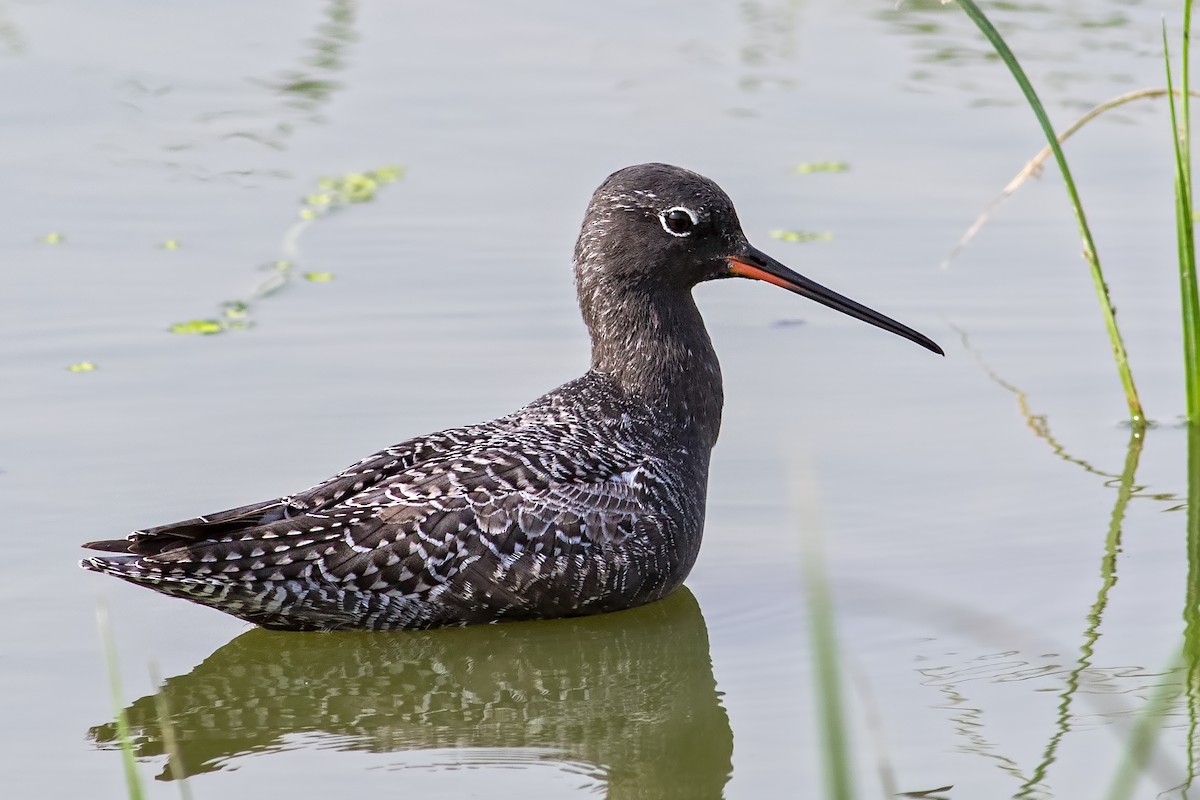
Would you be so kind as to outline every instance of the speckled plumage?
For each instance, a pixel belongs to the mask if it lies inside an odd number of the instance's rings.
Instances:
[[[719,366],[690,290],[700,281],[731,276],[801,279],[773,261],[761,277],[765,256],[748,246],[728,197],[707,178],[678,168],[651,163],[615,172],[593,195],[576,248],[575,271],[581,308],[592,339],[592,367],[585,375],[496,420],[419,437],[385,449],[305,492],[87,545],[120,554],[86,558],[82,566],[212,607],[269,628],[304,630],[424,628],[514,619],[572,616],[630,607],[661,598],[682,583],[695,561],[701,540],[709,459],[720,425],[722,394]],[[901,335],[923,337],[876,314]]]

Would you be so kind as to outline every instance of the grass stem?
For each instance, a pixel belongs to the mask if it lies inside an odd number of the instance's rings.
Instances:
[[[817,508],[819,504],[814,478],[808,472],[793,469],[793,506],[802,513],[801,527],[802,561],[817,708],[818,726],[824,759],[825,791],[823,796],[829,800],[851,800],[855,797],[851,772],[851,752],[844,710],[844,691],[836,630],[835,615],[827,573],[827,565]]]
[[[1192,186],[1192,169],[1190,155],[1190,99],[1187,95],[1190,82],[1189,68],[1191,0],[1184,0],[1183,49],[1181,65],[1181,94],[1178,104],[1171,93],[1170,107],[1175,168],[1175,202],[1186,394],[1186,418],[1193,424],[1200,424],[1200,294],[1197,285]],[[1163,26],[1163,48],[1168,88],[1172,88],[1172,75],[1165,20]]]
[[[1038,176],[1042,173],[1045,162],[1053,156],[1052,147],[1046,146],[1024,165],[1001,191],[976,218],[942,262],[941,269],[948,269],[953,261],[980,231],[998,209],[1000,205],[1030,179]],[[1094,106],[1057,134],[1056,138],[1061,145],[1088,124],[1108,112],[1136,101],[1161,98],[1169,94],[1169,89],[1149,87],[1128,92]]]
[[[122,753],[122,758],[128,793],[130,800],[141,800],[144,796],[136,764],[129,726],[122,697],[122,692],[114,638],[107,610],[103,605],[98,605],[96,611],[97,622],[109,679],[109,689],[115,713],[116,727]]]
[[[810,542],[805,560],[810,630],[817,687],[817,698],[825,759],[826,797],[832,800],[851,800],[854,796],[849,764],[850,753],[843,706],[843,694],[832,603],[824,572],[824,564],[819,562],[822,556],[817,552],[820,546]]]
[[[1084,245],[1083,255],[1089,266],[1093,283],[1101,308],[1102,315],[1110,340],[1117,369],[1125,395],[1131,418],[1135,426],[1145,425],[1145,417],[1130,368],[1123,340],[1120,334],[1097,252],[1072,175],[1050,120],[1036,92],[1020,64],[996,28],[973,0],[957,0],[958,4],[988,40],[1009,69],[1024,94],[1044,133],[1063,177]]]

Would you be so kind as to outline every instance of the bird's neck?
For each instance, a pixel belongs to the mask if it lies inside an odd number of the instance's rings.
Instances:
[[[688,289],[681,289],[674,293],[648,292],[610,285],[602,287],[581,287],[580,303],[592,340],[592,370],[609,376],[627,393],[643,401],[668,420],[681,436],[711,450],[717,439],[723,403],[723,390],[719,364],[700,314]]]

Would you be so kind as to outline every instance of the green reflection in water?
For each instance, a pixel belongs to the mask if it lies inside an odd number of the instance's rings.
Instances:
[[[4,5],[0,5],[0,55],[7,55],[11,56],[22,55],[27,51],[27,44],[25,38],[16,26],[8,17],[8,10]]]
[[[330,78],[328,74],[343,69],[346,64],[345,48],[357,39],[354,27],[356,20],[356,4],[351,0],[332,0],[325,9],[325,20],[317,27],[317,36],[307,42],[313,51],[306,61],[313,71],[295,70],[284,73],[269,84],[285,98],[288,104],[306,111],[315,112],[318,107],[328,101],[336,90],[341,88],[341,83]]]
[[[357,7],[354,0],[328,0],[322,7],[322,18],[313,35],[305,41],[306,50],[297,68],[280,70],[266,77],[247,76],[245,80],[272,97],[273,108],[263,109],[257,100],[252,107],[219,107],[196,116],[194,122],[209,129],[208,142],[195,139],[176,140],[164,145],[163,149],[174,154],[193,150],[213,143],[243,140],[279,152],[285,151],[298,130],[310,125],[324,124],[327,120],[322,111],[345,84],[338,77],[348,64],[351,47],[357,40]],[[288,171],[262,168],[257,161],[246,168],[215,170],[207,160],[181,161],[174,155],[165,166],[185,171],[189,177],[200,181],[229,180],[241,183],[251,178],[290,179]],[[131,105],[141,111],[144,100],[172,91],[172,86],[150,88],[135,80],[128,80],[119,86]],[[117,152],[127,152],[123,144],[114,144]]]
[[[1144,431],[1133,429],[1128,443],[1126,459],[1118,487],[1117,497],[1111,515],[1100,566],[1100,584],[1096,598],[1089,610],[1079,657],[1074,668],[1066,675],[1064,688],[1060,695],[1054,730],[1033,773],[1016,794],[1016,799],[1033,797],[1046,788],[1043,783],[1051,766],[1056,760],[1061,743],[1071,728],[1073,719],[1072,706],[1086,672],[1092,665],[1104,613],[1108,605],[1110,592],[1117,580],[1117,563],[1127,506],[1135,488],[1134,480],[1144,443]]]
[[[1022,41],[1020,63],[1038,73],[1034,82],[1050,85],[1060,96],[1053,98],[1054,103],[1070,106],[1087,105],[1078,93],[1092,91],[1095,87],[1132,80],[1134,60],[1157,56],[1153,40],[1158,31],[1140,28],[1130,10],[1145,4],[1142,0],[1100,0],[1088,3],[1060,3],[1019,0],[987,3],[987,13],[1008,38],[1019,33]],[[910,40],[918,65],[906,76],[909,89],[927,85],[951,85],[971,96],[973,106],[1010,105],[1017,103],[1007,84],[994,85],[977,71],[951,70],[946,66],[977,66],[995,61],[998,57],[984,41],[974,39],[963,25],[955,4],[938,0],[906,0],[902,3],[890,3],[873,14],[892,31]],[[1086,57],[1098,53],[1112,54],[1100,68]]]
[[[1195,758],[1200,715],[1200,595],[1200,505],[1200,429],[1188,427],[1187,549],[1189,569],[1185,607],[1184,659],[1157,675],[1167,678],[1157,686],[1142,687],[1151,694],[1135,713],[1138,721],[1127,734],[1114,730],[1125,739],[1127,754],[1109,788],[1109,798],[1128,798],[1138,780],[1149,776],[1162,787],[1172,786],[1176,776],[1185,775],[1184,787],[1189,787],[1197,771]],[[991,380],[1015,396],[1028,429],[1049,445],[1056,457],[1106,479],[1104,485],[1117,490],[1101,557],[1097,595],[1088,612],[1077,661],[1065,676],[1053,728],[1038,762],[1013,797],[1026,799],[1051,795],[1046,780],[1065,738],[1078,722],[1075,701],[1104,690],[1105,672],[1092,667],[1111,591],[1117,582],[1117,570],[1127,509],[1130,501],[1139,497],[1176,503],[1180,498],[1173,493],[1151,493],[1134,481],[1147,433],[1137,425],[1131,430],[1123,469],[1119,475],[1099,469],[1072,454],[1052,435],[1047,416],[1033,413],[1026,392],[998,375],[972,345],[966,332],[953,326],[968,351]],[[1165,752],[1154,753],[1159,733],[1178,695],[1186,691],[1189,715],[1187,763],[1183,770],[1175,766]]]
[[[705,623],[694,596],[684,587],[663,601],[629,611],[578,619],[506,624],[424,632],[299,634],[251,630],[220,648],[189,673],[168,679],[158,694],[139,698],[126,711],[138,758],[161,757],[166,751],[156,696],[164,698],[179,749],[175,775],[189,775],[231,768],[244,757],[305,747],[379,753],[439,750],[429,763],[444,764],[447,748],[461,756],[455,762],[509,767],[550,760],[579,773],[581,765],[607,783],[609,798],[720,798],[731,771],[732,733],[713,678]],[[88,736],[105,749],[117,747],[115,723],[92,727]],[[158,778],[170,779],[166,766]]]
[[[737,56],[741,67],[737,85],[745,92],[752,93],[774,90],[789,90],[795,87],[794,69],[788,66],[798,55],[797,34],[803,4],[797,0],[745,0],[739,4],[739,15],[742,27]]]
[[[1119,495],[1128,494],[1128,499],[1145,498],[1160,502],[1178,502],[1179,498],[1176,494],[1168,492],[1149,492],[1147,486],[1132,483],[1138,457],[1142,447],[1141,436],[1132,436],[1128,446],[1125,469],[1119,474],[1099,469],[1087,461],[1071,454],[1064,445],[1052,433],[1047,415],[1033,412],[1026,391],[1008,381],[993,369],[984,358],[981,352],[974,348],[966,331],[951,323],[950,328],[958,334],[964,347],[972,356],[980,367],[993,382],[1016,397],[1019,411],[1028,429],[1051,448],[1055,456],[1088,472],[1106,479],[1105,486],[1117,489]],[[1153,428],[1158,424],[1148,420],[1148,427]],[[1117,507],[1123,515],[1123,504]],[[1172,506],[1168,511],[1177,509]]]
[[[1188,572],[1184,611],[1185,630],[1183,651],[1186,670],[1186,687],[1188,718],[1188,778],[1184,786],[1189,789],[1197,772],[1197,751],[1200,747],[1200,421],[1192,421],[1187,424],[1188,445],[1187,450],[1188,477],[1187,541]]]

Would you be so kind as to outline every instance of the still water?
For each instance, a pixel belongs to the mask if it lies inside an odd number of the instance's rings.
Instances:
[[[834,597],[857,779],[862,797],[946,787],[954,798],[1095,797],[1108,786],[1137,713],[1161,685],[1172,689],[1185,600],[1184,441],[1168,122],[1161,101],[1127,106],[1084,129],[1068,146],[1149,414],[1161,423],[1131,455],[1120,392],[1061,183],[1053,173],[1020,189],[948,270],[939,266],[965,227],[1043,142],[1009,77],[958,8],[931,2],[453,2],[80,3],[0,2],[1,153],[0,494],[7,512],[0,577],[0,797],[125,796],[95,609],[109,609],[140,771],[151,797],[177,797],[173,765],[198,799],[395,791],[449,797],[819,797],[822,759],[803,580],[804,543],[819,536]],[[589,192],[614,168],[656,159],[709,174],[731,193],[751,241],[789,265],[932,336],[948,350],[946,359],[762,284],[723,282],[696,291],[726,375],[726,418],[712,468],[706,541],[686,590],[653,607],[592,619],[389,636],[273,634],[77,569],[78,543],[293,491],[395,440],[507,412],[585,369],[588,349],[571,288],[570,251]],[[1179,21],[1173,2],[1006,3],[993,11],[1061,125],[1115,94],[1163,83],[1159,20]],[[1183,796],[1195,734],[1184,706],[1171,704],[1140,796]],[[404,176],[362,201],[301,221],[322,178],[401,164]],[[213,336],[169,334],[170,326],[200,320],[226,328]],[[167,758],[158,700],[165,700],[180,753]],[[1137,467],[1126,510],[1113,516],[1129,468]],[[845,171],[798,174],[807,162],[841,162]],[[778,239],[779,231],[820,234],[809,244]]]

